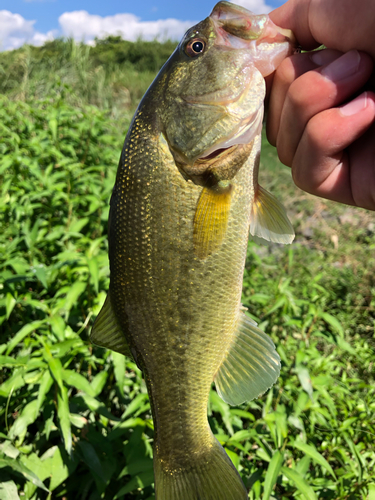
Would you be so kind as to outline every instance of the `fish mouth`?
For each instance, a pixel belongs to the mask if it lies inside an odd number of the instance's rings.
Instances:
[[[233,46],[234,40],[228,34],[238,38],[234,46],[239,49],[238,45],[242,39],[244,49],[249,41],[255,40],[257,44],[262,43],[281,43],[286,42],[291,45],[296,46],[297,44],[295,36],[291,30],[278,27],[270,20],[268,15],[264,14],[256,15],[245,8],[226,1],[221,1],[215,5],[210,15],[210,17],[214,22],[224,39],[224,44]]]
[[[196,160],[195,164],[198,163],[213,163],[226,157],[231,154],[236,150],[239,145],[231,145],[233,146],[224,147],[220,147],[214,150],[207,154],[206,153],[201,156]]]
[[[199,160],[208,161],[217,159],[217,157],[226,155],[229,149],[233,150],[234,148],[234,146],[230,146],[232,147],[223,148],[219,148],[215,150],[207,155],[204,155],[199,158]]]
[[[251,151],[253,142],[249,144],[238,144],[227,147],[219,147],[207,154],[205,153],[195,160],[192,166],[185,163],[176,162],[177,165],[185,179],[190,180],[195,184],[204,187],[213,188],[217,187],[220,181],[229,181],[234,178],[238,171],[247,159]]]
[[[296,38],[291,30],[279,27],[272,22],[267,14],[256,15],[244,8],[225,1],[217,3],[210,15],[210,18],[214,24],[217,36],[216,44],[226,47],[236,49],[244,49],[248,50],[252,53],[254,66],[261,71],[263,77],[267,76],[272,73],[281,61],[286,57],[295,53],[298,46]],[[258,59],[256,55],[256,48],[260,46],[266,47],[266,52],[270,51],[274,53],[272,64],[268,64],[265,60]]]

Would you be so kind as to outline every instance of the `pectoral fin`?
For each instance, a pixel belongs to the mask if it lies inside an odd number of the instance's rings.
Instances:
[[[99,346],[115,351],[133,359],[132,355],[124,334],[117,320],[112,307],[110,294],[109,292],[101,310],[94,323],[90,336],[91,342]]]
[[[280,372],[280,358],[270,337],[257,327],[255,322],[241,312],[239,320],[239,324],[236,337],[227,353],[221,366],[214,379],[217,391],[221,398],[226,402],[232,405],[238,405],[245,401],[249,401],[260,396],[276,382]]]
[[[204,259],[219,249],[222,243],[226,233],[229,215],[232,187],[229,185],[224,188],[203,188],[197,206],[194,219],[194,231],[193,236],[195,252],[200,259]]]
[[[254,198],[251,216],[250,229],[250,234],[256,239],[285,244],[290,244],[293,240],[295,235],[294,230],[290,222],[283,206],[277,199],[259,185]]]

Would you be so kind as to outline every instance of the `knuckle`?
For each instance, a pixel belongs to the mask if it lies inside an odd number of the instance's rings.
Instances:
[[[305,113],[313,107],[320,109],[322,105],[321,96],[326,96],[329,92],[327,94],[327,83],[321,75],[315,71],[309,71],[298,78],[290,85],[288,93],[288,98],[292,107],[298,110],[302,109]]]

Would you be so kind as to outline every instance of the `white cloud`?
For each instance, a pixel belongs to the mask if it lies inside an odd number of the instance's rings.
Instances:
[[[115,14],[117,15],[103,17],[90,14],[86,11],[82,10],[80,11],[66,12],[59,17],[59,23],[61,27],[63,35],[70,36],[79,41],[84,40],[89,41],[96,37],[102,38],[106,35],[121,35],[124,39],[131,40],[135,40],[140,37],[147,40],[158,38],[163,40],[170,38],[175,40],[179,40],[187,29],[196,23],[195,21],[183,21],[175,19],[166,19],[154,21],[142,21],[135,15],[129,13]]]
[[[37,31],[34,28],[35,21],[28,21],[18,14],[14,14],[6,10],[0,10],[0,50],[9,50],[17,48],[26,43],[34,45],[41,45],[48,40],[53,39],[54,35],[53,31],[44,34]]]
[[[272,9],[272,7],[266,4],[267,3],[263,0],[235,0],[234,3],[242,6],[256,14],[258,14],[269,13]]]

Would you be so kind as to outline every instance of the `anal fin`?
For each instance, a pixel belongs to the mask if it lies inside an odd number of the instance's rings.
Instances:
[[[132,355],[124,334],[115,316],[111,302],[110,292],[109,291],[104,304],[100,312],[95,321],[91,331],[90,338],[91,342],[99,346],[115,351],[133,359]]]
[[[259,185],[255,194],[252,209],[250,227],[250,234],[254,237],[254,241],[263,240],[267,242],[272,242],[286,244],[290,244],[294,239],[295,233],[286,213],[285,209],[281,203],[271,194]]]
[[[232,405],[238,405],[245,401],[249,401],[260,396],[276,382],[280,372],[280,358],[270,337],[257,327],[255,322],[242,312],[240,312],[237,334],[230,347],[214,379],[217,391],[221,398],[226,402]]]

